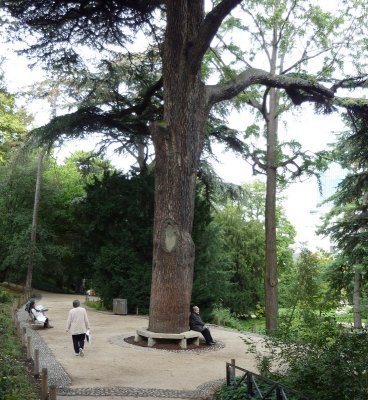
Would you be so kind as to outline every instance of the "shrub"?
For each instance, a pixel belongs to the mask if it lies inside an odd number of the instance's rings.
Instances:
[[[234,317],[229,308],[225,308],[219,304],[215,305],[212,311],[212,317],[215,323],[218,325],[226,326],[237,329],[240,329],[241,327],[239,320],[238,321],[236,317]]]
[[[367,399],[368,393],[368,364],[366,354],[366,350],[368,346],[368,336],[366,331],[348,330],[336,324],[333,320],[326,318],[318,319],[310,313],[307,319],[298,318],[298,325],[288,329],[279,331],[275,337],[268,340],[267,346],[271,349],[266,364],[263,356],[259,357],[259,368],[263,367],[262,373],[304,394],[307,398],[323,400],[345,400],[352,399],[359,400]],[[276,365],[282,366],[275,372],[268,371],[265,366]]]
[[[0,289],[0,303],[7,303],[11,302],[12,298],[10,294],[6,291],[2,289]]]
[[[11,301],[0,301],[0,389],[0,399],[11,400],[25,399],[30,400],[36,400],[38,397],[35,389],[29,375],[25,372],[25,363],[24,352],[19,339],[15,334],[13,324],[11,318]],[[12,296],[7,292],[0,290],[0,297],[4,299],[8,299],[12,300]]]

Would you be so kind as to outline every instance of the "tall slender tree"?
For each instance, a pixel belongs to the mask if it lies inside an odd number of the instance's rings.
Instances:
[[[320,6],[304,0],[286,0],[282,1],[268,0],[261,2],[246,0],[241,5],[242,12],[230,19],[220,31],[212,59],[213,64],[217,64],[219,69],[229,74],[229,69],[233,74],[240,68],[248,65],[266,65],[269,72],[273,75],[280,74],[307,75],[312,69],[315,79],[331,79],[331,74],[337,67],[343,68],[342,58],[338,57],[336,49],[345,47],[355,33],[355,27],[344,25],[344,20],[338,11],[335,16],[332,12],[324,11]],[[300,144],[293,140],[286,142],[279,141],[279,125],[285,113],[292,108],[292,103],[281,90],[268,86],[249,89],[233,100],[238,108],[245,104],[250,105],[264,122],[265,149],[260,148],[259,140],[254,149],[244,144],[244,156],[253,163],[253,172],[265,174],[267,183],[265,233],[265,298],[266,330],[276,330],[278,323],[278,271],[276,249],[276,190],[284,188],[285,184],[305,176],[314,174],[318,176],[320,168],[325,168],[327,164],[322,157],[324,153],[316,154],[301,148]],[[231,55],[231,65],[218,64],[219,55]],[[251,48],[245,48],[238,38],[246,36],[252,44]]]

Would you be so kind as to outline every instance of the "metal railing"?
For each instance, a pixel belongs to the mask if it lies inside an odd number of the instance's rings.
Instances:
[[[309,400],[307,397],[294,390],[290,389],[279,383],[247,370],[235,365],[235,359],[230,363],[226,362],[226,380],[227,386],[238,386],[242,385],[246,387],[245,393],[246,399],[259,400],[273,399],[276,400]],[[236,371],[241,371],[240,376],[236,377]]]

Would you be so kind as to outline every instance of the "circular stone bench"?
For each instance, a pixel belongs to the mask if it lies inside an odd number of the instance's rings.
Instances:
[[[144,328],[136,330],[134,341],[137,342],[143,339],[143,338],[147,338],[147,346],[152,347],[159,340],[175,340],[179,341],[179,344],[182,349],[187,349],[187,343],[188,339],[193,341],[196,346],[199,346],[199,342],[200,332],[194,331],[192,330],[176,334],[172,333],[159,333],[150,331]]]

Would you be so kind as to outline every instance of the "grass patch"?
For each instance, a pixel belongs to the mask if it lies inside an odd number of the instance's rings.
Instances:
[[[265,318],[261,317],[263,318],[258,318],[242,320],[239,320],[239,329],[243,331],[255,333],[260,334],[265,334]]]
[[[35,400],[39,399],[39,395],[33,382],[31,376],[27,373],[26,368],[27,363],[24,350],[22,346],[20,338],[16,334],[13,322],[11,318],[12,306],[12,302],[16,299],[16,295],[4,289],[0,288],[0,400],[20,400],[20,399]]]
[[[93,300],[89,299],[85,301],[85,305],[96,310],[101,311],[107,311],[107,308],[106,308],[101,300]]]

